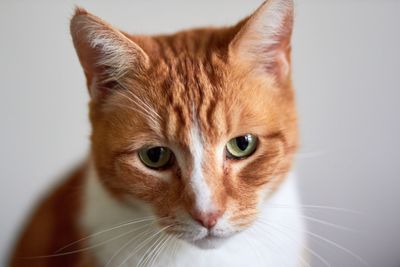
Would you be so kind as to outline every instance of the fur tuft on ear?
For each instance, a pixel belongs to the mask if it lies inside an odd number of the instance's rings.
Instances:
[[[119,82],[126,74],[138,75],[149,66],[149,59],[146,53],[135,43],[128,38],[121,32],[99,18],[91,14],[82,8],[77,7],[74,15],[71,20],[70,28],[73,41],[76,50],[80,61],[86,75],[91,96],[97,93],[94,88],[98,89],[103,87],[111,82]]]
[[[268,73],[274,75],[278,83],[284,83],[289,76],[290,72],[290,52],[291,38],[293,23],[293,0],[267,0],[249,17],[245,20],[244,24],[238,33],[231,42],[229,48],[229,53],[232,60],[241,64],[246,63],[251,68],[262,74]]]

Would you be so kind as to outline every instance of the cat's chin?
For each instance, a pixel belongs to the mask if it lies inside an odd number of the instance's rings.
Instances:
[[[207,236],[205,237],[197,240],[191,241],[187,241],[189,242],[195,246],[202,249],[215,249],[220,247],[230,238],[219,237]]]

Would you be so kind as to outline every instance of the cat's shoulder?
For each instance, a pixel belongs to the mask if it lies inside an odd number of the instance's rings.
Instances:
[[[30,266],[33,267],[57,266],[61,267],[66,266],[95,266],[92,264],[88,265],[87,263],[92,261],[83,253],[75,253],[68,255],[64,255],[54,256],[60,248],[70,243],[80,239],[82,235],[79,225],[79,215],[82,209],[82,204],[85,176],[87,168],[87,164],[85,163],[76,168],[49,191],[44,198],[39,201],[34,210],[28,218],[22,230],[20,239],[16,241],[15,253],[10,260],[10,267]],[[75,246],[73,249],[80,249]]]

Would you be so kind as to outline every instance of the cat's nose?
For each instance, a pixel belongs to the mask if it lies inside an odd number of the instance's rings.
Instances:
[[[218,221],[218,219],[222,216],[223,212],[220,210],[217,211],[204,213],[205,212],[194,212],[192,215],[193,219],[200,223],[203,226],[208,229],[210,229],[216,225]]]

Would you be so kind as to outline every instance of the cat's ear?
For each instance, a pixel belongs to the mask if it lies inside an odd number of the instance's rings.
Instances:
[[[284,83],[290,77],[290,61],[291,39],[293,23],[293,0],[267,0],[252,14],[238,25],[242,25],[239,31],[233,39],[229,46],[229,55],[233,61],[248,65],[254,71],[259,72],[264,75],[268,73],[273,75],[279,83]]]
[[[90,94],[92,98],[103,95],[112,89],[115,84],[120,84],[127,75],[133,76],[138,75],[148,67],[149,63],[149,56],[137,44],[129,39],[121,32],[99,18],[89,13],[85,10],[81,8],[76,8],[75,14],[71,20],[70,28],[73,41],[76,50],[80,61],[85,73]]]

